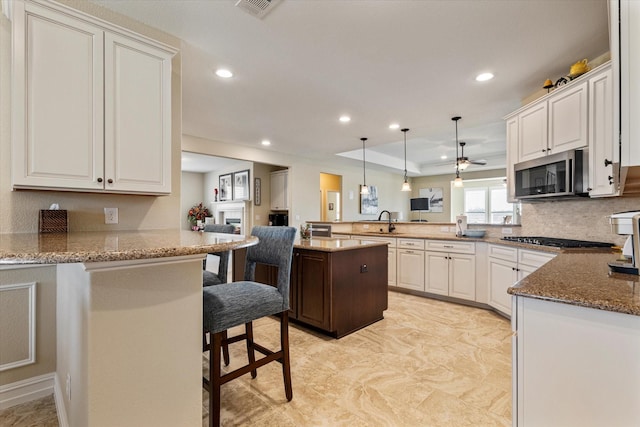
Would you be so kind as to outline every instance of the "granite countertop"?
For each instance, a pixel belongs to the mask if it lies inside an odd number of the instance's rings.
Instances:
[[[12,234],[0,234],[0,264],[8,265],[15,264],[48,264],[86,262],[103,262],[158,258],[199,254],[235,249],[255,245],[258,241],[257,237],[216,233],[208,233],[179,230],[150,230],[148,231],[84,232],[40,234],[36,233]]]
[[[640,276],[609,272],[608,262],[616,260],[620,253],[586,252],[563,252],[531,274],[520,281],[508,290],[509,294],[610,311],[635,315],[640,315]]]
[[[309,240],[297,240],[294,243],[294,248],[300,249],[315,250],[325,252],[333,252],[357,249],[361,248],[364,246],[370,247],[377,246],[387,246],[386,242],[364,240],[358,239],[346,239],[324,238],[313,238]]]

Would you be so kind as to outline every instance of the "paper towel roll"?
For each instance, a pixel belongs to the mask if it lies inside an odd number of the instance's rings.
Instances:
[[[460,215],[456,216],[456,236],[461,236],[465,234],[467,229],[467,216],[465,215]]]

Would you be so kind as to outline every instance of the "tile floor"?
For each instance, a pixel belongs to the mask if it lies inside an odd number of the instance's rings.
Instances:
[[[394,292],[390,292],[388,309],[384,320],[338,340],[326,337],[292,325],[290,335],[294,399],[290,403],[285,400],[280,364],[271,364],[259,369],[257,378],[253,380],[248,375],[224,385],[222,399],[222,424],[226,426],[239,425],[286,426],[511,426],[511,336],[509,321],[489,311]],[[46,398],[0,412],[0,426],[57,426],[53,398]],[[254,331],[257,341],[276,347],[278,332],[275,320],[265,319],[255,323]],[[232,367],[244,361],[243,344],[235,344],[231,349]],[[207,425],[206,403],[203,410],[203,426]],[[209,397],[203,392],[203,403]]]

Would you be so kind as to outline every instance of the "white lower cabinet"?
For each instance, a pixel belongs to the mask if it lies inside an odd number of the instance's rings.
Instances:
[[[507,293],[507,289],[555,257],[555,254],[546,252],[521,249],[499,245],[489,245],[488,252],[488,273],[489,295],[489,305],[494,308],[507,315],[511,316],[511,295]]]
[[[397,244],[397,286],[413,290],[421,291],[425,291],[425,264],[424,239],[407,239],[399,238]]]
[[[476,292],[475,243],[471,242],[455,241],[425,240],[425,247],[427,251],[425,253],[425,291],[432,293],[475,301]]]
[[[513,426],[523,427],[544,426],[578,426],[585,427],[608,426],[640,426],[640,363],[640,317],[633,315],[517,296],[514,298],[513,335]]]

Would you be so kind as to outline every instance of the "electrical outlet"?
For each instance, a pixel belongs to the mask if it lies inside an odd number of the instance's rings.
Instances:
[[[366,264],[364,264],[360,266],[360,271],[361,273],[365,273],[368,272],[368,268]]]
[[[504,227],[500,230],[502,230],[502,234],[506,234],[511,235],[512,233],[512,228]]]
[[[118,208],[104,208],[105,222],[105,224],[118,224]]]
[[[364,224],[363,227],[363,229],[367,230],[368,228],[369,230],[369,225],[368,224]]]

